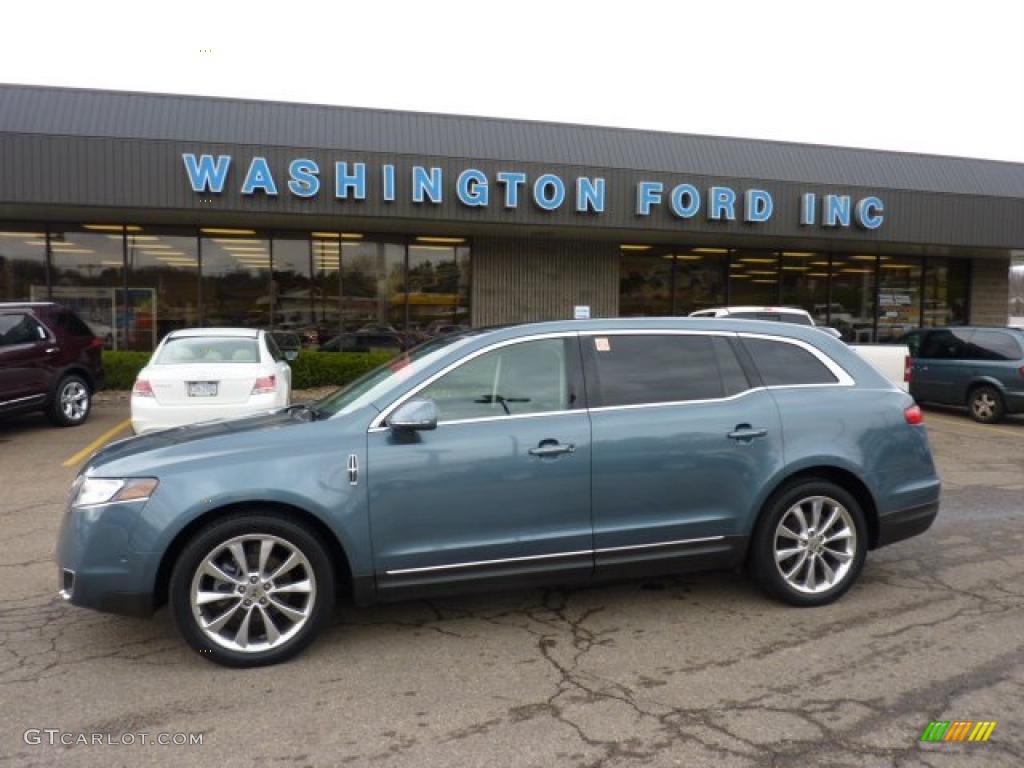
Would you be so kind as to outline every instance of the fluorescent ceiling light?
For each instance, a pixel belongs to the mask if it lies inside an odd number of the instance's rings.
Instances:
[[[810,252],[803,252],[786,251],[782,252],[782,256],[799,257],[807,257],[817,255],[817,254]]]
[[[47,245],[45,239],[41,240],[25,240],[24,243],[28,245],[43,246]]]
[[[419,236],[417,236],[415,241],[425,243],[452,244],[460,244],[465,242],[465,238],[451,237]]]
[[[752,263],[773,264],[777,262],[777,259],[773,258],[765,258],[745,257],[737,260],[744,263]]]
[[[0,236],[22,238],[34,238],[41,237],[45,239],[45,233],[41,232],[14,232],[0,231]]]
[[[92,254],[96,252],[91,249],[69,248],[65,248],[67,249],[62,249],[57,253],[61,255],[74,253],[77,254]]]
[[[691,250],[695,253],[718,254],[725,254],[729,253],[729,249],[725,248],[716,248],[703,247],[699,248],[692,248]]]
[[[729,279],[750,279],[751,276],[747,274],[731,274]]]
[[[774,276],[777,274],[775,271],[759,270],[750,270],[747,274],[754,275],[763,275]]]
[[[649,245],[623,244],[619,245],[621,250],[634,251],[643,251],[650,250],[653,246]]]
[[[812,277],[828,277],[828,273],[822,272],[809,272],[808,271],[807,276]]]
[[[811,268],[808,266],[783,266],[782,269],[786,271],[805,271]]]
[[[754,283],[763,284],[777,284],[777,280],[761,279],[756,279],[751,281]]]
[[[433,245],[409,245],[410,250],[440,251],[448,251],[451,249],[449,247]]]
[[[250,229],[211,228],[201,228],[200,231],[205,234],[220,235],[255,235],[257,231]]]
[[[124,231],[133,232],[137,232],[142,230],[142,226],[132,225],[106,224],[84,224],[82,228],[97,231],[109,231],[120,232]]]
[[[265,241],[261,239],[228,238],[227,238],[212,238],[213,242],[225,244],[261,244]]]

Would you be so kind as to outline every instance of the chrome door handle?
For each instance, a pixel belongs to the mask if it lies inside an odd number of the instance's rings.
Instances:
[[[550,457],[565,454],[573,453],[575,450],[575,445],[571,444],[562,444],[551,441],[544,441],[536,447],[528,450],[529,455],[540,457]]]
[[[767,436],[767,429],[759,428],[753,428],[748,425],[738,425],[735,429],[727,434],[728,438],[739,441],[749,441],[755,438]]]

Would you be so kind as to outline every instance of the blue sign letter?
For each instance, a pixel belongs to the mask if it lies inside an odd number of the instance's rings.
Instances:
[[[382,175],[383,197],[384,201],[389,202],[394,202],[396,198],[395,195],[395,169],[394,165],[388,164],[382,165]]]
[[[576,212],[585,213],[589,210],[595,213],[603,213],[605,206],[605,178],[599,178],[591,179],[586,177],[578,177],[576,183]]]
[[[438,167],[432,167],[429,172],[422,166],[413,166],[412,171],[412,198],[414,203],[422,203],[427,196],[432,203],[438,204],[442,202],[442,169]]]
[[[254,157],[247,172],[241,191],[242,195],[253,195],[257,189],[262,189],[267,196],[277,196],[277,189],[268,165],[266,159],[262,157]]]
[[[231,161],[231,155],[220,155],[215,162],[211,155],[201,155],[197,163],[195,154],[185,153],[182,157],[185,165],[191,187],[194,192],[201,193],[207,191],[214,193],[222,193]]]
[[[866,229],[873,230],[879,228],[884,220],[884,206],[882,202],[878,197],[870,196],[860,200],[856,206],[855,212],[857,223],[862,227]]]
[[[849,227],[851,219],[851,198],[847,195],[826,195],[824,199],[824,218],[823,225],[827,227],[833,227],[838,226]]]
[[[661,204],[661,196],[664,185],[660,182],[656,182],[640,181],[637,186],[636,215],[645,216],[650,215],[651,204]]]
[[[769,220],[773,211],[773,199],[769,192],[764,190],[750,189],[745,192],[745,209],[744,214],[746,222],[763,222]]]
[[[496,174],[496,178],[497,182],[505,185],[505,207],[513,209],[518,207],[518,189],[520,185],[525,184],[527,178],[526,173],[501,171]]]
[[[730,187],[710,187],[708,195],[709,201],[708,220],[719,220],[724,218],[728,221],[735,221],[735,193]]]
[[[800,224],[803,226],[814,225],[816,216],[816,195],[813,193],[804,193],[801,198],[801,205]]]
[[[366,171],[364,163],[354,163],[352,173],[348,173],[348,164],[344,161],[337,161],[335,165],[335,198],[340,199],[348,199],[350,190],[352,190],[352,197],[357,200],[364,200],[366,196]]]
[[[469,207],[486,207],[488,203],[488,186],[486,174],[476,169],[467,169],[462,172],[457,179],[456,190],[457,196],[460,202]]]
[[[675,215],[681,218],[691,218],[699,211],[701,200],[699,191],[693,185],[684,183],[673,188],[670,197],[670,208]]]
[[[291,177],[288,183],[289,190],[295,195],[302,198],[310,198],[315,196],[319,190],[320,184],[318,177],[319,170],[318,166],[314,161],[307,159],[296,159],[289,164],[289,173]]]
[[[549,211],[557,209],[564,202],[565,190],[564,182],[557,176],[553,174],[544,174],[535,181],[533,188],[534,203],[542,209]]]

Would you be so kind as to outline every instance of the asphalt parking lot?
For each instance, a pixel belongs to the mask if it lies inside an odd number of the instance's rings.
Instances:
[[[1024,418],[985,428],[955,410],[928,410],[926,420],[946,488],[940,519],[927,535],[872,553],[859,583],[838,605],[803,611],[770,601],[738,574],[715,574],[650,580],[571,590],[536,590],[357,609],[341,604],[334,627],[302,657],[284,666],[243,672],[218,668],[185,649],[164,611],[150,621],[119,618],[63,606],[55,600],[54,539],[77,453],[124,422],[124,404],[99,405],[87,426],[56,430],[34,415],[0,424],[0,764],[113,766],[178,765],[580,766],[823,765],[856,766],[1020,766],[1024,753]],[[112,734],[203,733],[201,746],[26,744],[26,728]],[[989,742],[921,744],[918,740],[930,720],[997,720]]]

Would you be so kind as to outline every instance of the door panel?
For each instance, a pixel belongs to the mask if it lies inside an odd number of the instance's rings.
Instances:
[[[592,571],[592,532],[590,501],[590,422],[584,410],[538,417],[508,418],[439,425],[436,430],[405,433],[376,431],[369,433],[368,476],[375,565],[382,588],[422,581],[456,581],[553,569]],[[530,454],[553,443],[572,447],[572,451],[548,456]]]
[[[594,534],[597,570],[635,560],[670,559],[693,553],[696,547],[703,554],[732,547],[731,538],[743,535],[763,485],[782,463],[781,428],[776,406],[769,392],[757,389],[731,400],[637,408],[623,408],[592,413],[594,464]],[[714,537],[726,537],[717,543],[700,541]]]

